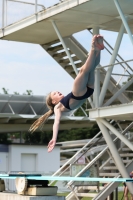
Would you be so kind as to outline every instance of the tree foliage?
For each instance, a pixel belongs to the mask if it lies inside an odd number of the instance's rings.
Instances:
[[[39,131],[41,132],[35,132],[31,134],[32,133],[27,132],[23,134],[23,138],[25,141],[25,143],[32,144],[47,144],[51,138],[52,136],[52,132],[51,131],[47,131],[43,132]]]
[[[4,133],[0,133],[0,144],[4,144],[11,143],[8,139],[8,134]],[[8,91],[9,93],[9,89],[7,89],[3,87],[2,90],[4,95],[5,94],[9,94]],[[29,95],[33,94],[32,90],[26,90],[26,93],[23,94],[28,95]],[[17,136],[21,134],[19,133],[13,133],[14,136],[15,134],[15,138],[18,138],[20,136]],[[19,95],[19,93],[18,92],[14,92],[15,95]]]
[[[8,134],[6,133],[0,133],[0,144],[7,144],[11,143],[8,139]]]
[[[8,92],[9,90],[5,88],[2,88],[4,94],[8,94]]]

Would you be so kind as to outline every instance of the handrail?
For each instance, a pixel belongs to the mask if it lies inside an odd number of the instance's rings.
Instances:
[[[79,176],[86,171],[86,169],[90,168],[104,153],[108,150],[108,146],[104,148],[103,151],[102,151],[89,163],[85,166],[86,167],[82,169],[75,177],[78,177]],[[120,133],[123,135],[127,132],[127,131],[131,129],[133,125],[133,122],[131,122],[131,124],[126,128],[125,129],[125,130]],[[72,184],[74,181],[71,181],[67,183],[68,186]],[[117,137],[113,140],[114,144],[119,138]]]
[[[113,66],[119,64],[133,61],[133,59],[128,60],[124,61],[111,64],[100,67],[97,68],[98,70],[104,68]]]
[[[6,25],[7,21],[5,24],[5,22],[7,18],[7,2],[10,1],[18,3],[29,4],[30,5],[34,5],[35,7],[35,14],[37,14],[37,6],[40,6],[44,9],[42,10],[46,9],[44,5],[40,4],[38,4],[38,0],[35,0],[35,3],[28,2],[16,0],[3,0],[2,5],[2,29],[4,29],[7,24]]]
[[[133,73],[133,69],[126,63],[130,61],[124,61],[124,60],[118,53],[118,57],[124,62],[118,62],[118,60],[116,57],[117,63],[116,64],[119,64],[123,67],[124,71],[122,75],[121,74],[121,78],[120,76],[119,79],[116,84],[117,86],[119,84],[126,72],[131,75],[132,74],[128,71],[128,67]],[[113,49],[109,43],[104,39],[103,39],[106,44],[111,48],[112,51]],[[115,64],[111,64],[113,65],[110,65],[102,67],[103,68],[108,67],[116,65]],[[91,34],[93,34],[91,30],[87,29]],[[111,52],[105,47],[105,48],[111,55]],[[126,67],[123,66],[122,63],[125,63]],[[98,68],[101,69],[101,67]]]
[[[92,142],[93,142],[95,138],[97,138],[102,132],[101,131],[96,134],[98,135],[96,135],[87,143],[78,151],[76,151],[78,152],[71,157],[73,158],[71,158],[60,168],[51,176],[56,176],[57,174],[63,170],[63,168],[65,168],[69,163],[70,165],[72,161],[73,163],[73,159],[75,159],[77,155],[83,151],[84,149],[87,150],[85,148]],[[59,176],[60,176],[67,170],[65,169],[62,173],[61,172]],[[113,123],[115,121],[113,120],[109,123]],[[51,183],[50,181],[50,185],[54,182],[53,180]],[[77,161],[84,153],[76,160]],[[68,166],[67,169],[69,168]],[[93,147],[93,144],[92,145]]]
[[[60,168],[51,176],[56,176],[58,173],[62,171],[63,167],[64,169],[69,163],[70,165],[73,160],[74,159],[75,159],[77,155],[83,151],[92,141],[93,143],[93,140],[101,134],[101,131],[96,135],[86,144],[78,151],[77,152],[76,154],[71,157],[73,158],[71,158]],[[54,181],[49,184],[51,185]],[[61,174],[62,174],[63,173],[61,173]],[[60,175],[59,174],[59,176],[60,176]]]
[[[36,5],[43,7],[43,9],[46,9],[44,5],[40,4],[37,4],[37,0],[35,0],[35,3],[28,2],[16,0],[8,0],[6,1],[11,1],[19,3],[28,4],[37,6]]]

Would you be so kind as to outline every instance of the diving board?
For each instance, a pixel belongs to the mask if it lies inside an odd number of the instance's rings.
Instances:
[[[0,178],[4,179],[8,179],[25,178],[31,180],[43,180],[54,181],[52,180],[57,181],[90,181],[107,182],[133,182],[133,179],[129,178],[107,178],[91,177],[78,177],[62,176],[45,176],[39,175],[39,176],[34,175],[18,174],[13,175],[12,173],[12,175],[4,174],[0,174]]]

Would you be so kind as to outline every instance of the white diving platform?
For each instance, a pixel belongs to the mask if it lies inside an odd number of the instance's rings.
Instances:
[[[31,16],[27,17],[0,30],[0,38],[4,40],[19,41],[28,43],[45,44],[58,39],[58,37],[52,25],[52,21],[56,22],[59,30],[60,30],[62,37],[65,37],[88,28],[92,28],[97,25],[100,29],[114,31],[118,32],[122,22],[120,18],[114,2],[113,0],[78,0],[80,1],[74,0],[67,0],[69,1],[64,1],[57,4],[38,13]],[[123,12],[127,15],[130,20],[130,28],[132,32],[133,30],[133,1],[127,1],[123,0],[119,2],[122,4],[122,8]]]
[[[127,120],[132,121],[133,119],[133,102],[125,104],[114,105],[114,106],[103,107],[91,109],[89,111],[89,117],[93,119],[100,118],[112,119],[119,120]]]

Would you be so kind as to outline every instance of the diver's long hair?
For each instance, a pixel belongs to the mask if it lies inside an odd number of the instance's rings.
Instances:
[[[49,109],[49,111],[47,112],[35,121],[31,126],[29,130],[32,134],[36,129],[40,128],[41,129],[42,129],[44,124],[48,118],[54,114],[54,109],[55,105],[52,103],[51,94],[50,92],[46,98],[46,104]]]

